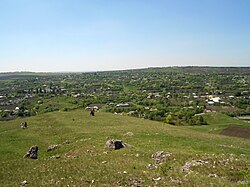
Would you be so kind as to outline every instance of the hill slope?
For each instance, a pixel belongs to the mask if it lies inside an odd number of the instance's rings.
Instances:
[[[77,111],[49,113],[33,117],[4,122],[0,122],[0,140],[1,144],[0,155],[0,182],[1,186],[18,186],[22,181],[27,180],[29,186],[120,186],[147,186],[207,186],[213,184],[213,186],[236,186],[241,183],[246,184],[249,173],[250,140],[219,135],[220,130],[234,124],[246,125],[247,124],[218,114],[211,114],[206,117],[210,125],[197,127],[175,127],[162,123],[125,116],[120,116],[108,113],[98,113],[93,117],[86,112],[75,110]],[[130,149],[126,148],[118,150],[108,150],[104,148],[107,137],[120,139],[133,146]],[[38,160],[25,159],[23,156],[33,144],[39,146]],[[60,148],[47,153],[48,146],[61,144]],[[25,120],[28,124],[28,129],[20,129],[20,123]],[[154,161],[150,156],[158,151],[165,151],[159,153]],[[51,157],[53,156],[60,156],[59,160]],[[62,145],[66,140],[71,143]],[[225,123],[219,121],[224,118]]]

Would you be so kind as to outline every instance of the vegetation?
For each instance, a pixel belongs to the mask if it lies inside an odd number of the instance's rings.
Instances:
[[[152,68],[135,70],[82,73],[34,73],[28,72],[6,73],[0,73],[0,139],[1,143],[0,156],[0,186],[18,186],[23,181],[27,181],[29,186],[242,186],[249,185],[250,135],[249,125],[250,107],[250,68],[181,67],[170,67],[168,68]],[[126,143],[132,145],[132,149],[108,150],[104,148],[107,137],[122,140]],[[38,161],[22,157],[32,145],[39,145]],[[53,151],[47,152],[48,146],[55,145],[59,148]],[[22,122],[27,122],[28,128],[21,129]],[[95,110],[95,116],[90,116],[88,110]]]
[[[209,113],[203,116],[209,124],[204,126],[172,126],[165,123],[135,118],[133,117],[116,115],[109,113],[98,112],[94,117],[81,110],[74,110],[66,112],[58,111],[27,118],[19,118],[6,122],[0,122],[0,139],[1,143],[0,156],[0,180],[1,186],[18,186],[22,181],[27,180],[29,186],[131,186],[135,185],[150,186],[229,186],[247,185],[249,180],[250,140],[220,135],[221,130],[236,124],[240,126],[249,126],[247,122],[240,121],[219,113]],[[125,142],[132,145],[131,149],[109,150],[104,148],[107,137],[121,139]],[[38,160],[22,158],[31,145],[39,145]],[[151,156],[158,151],[162,151],[172,154],[158,166]],[[195,161],[203,164],[191,166],[189,172],[183,172],[183,165]],[[47,148],[51,145],[61,144],[66,141],[70,142],[51,152],[47,152]],[[28,129],[20,129],[20,122],[27,121]],[[51,156],[61,156],[57,160]],[[133,135],[127,136],[127,132],[132,132]]]
[[[202,116],[196,117],[204,112],[219,111],[233,117],[240,117],[250,115],[250,68],[239,68],[195,67],[169,67],[167,68],[153,68],[134,70],[102,72],[80,73],[31,73],[27,72],[15,73],[4,73],[0,74],[0,120],[7,120],[12,119],[18,116],[32,116],[37,114],[61,110],[65,111],[90,106],[96,106],[103,111],[115,113],[164,122],[167,116],[171,115],[173,119],[172,125],[201,125],[206,124]]]

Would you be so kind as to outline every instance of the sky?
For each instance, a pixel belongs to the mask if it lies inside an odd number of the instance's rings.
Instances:
[[[244,0],[117,0],[0,0],[0,72],[21,71],[50,72],[73,71],[81,72],[115,70],[155,67],[182,66],[250,66],[250,0]]]

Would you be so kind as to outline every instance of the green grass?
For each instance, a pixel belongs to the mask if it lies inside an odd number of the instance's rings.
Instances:
[[[20,118],[6,122],[0,122],[0,140],[1,144],[0,153],[0,186],[18,186],[22,181],[27,180],[29,186],[131,186],[138,181],[144,186],[235,186],[239,185],[239,181],[245,181],[249,174],[250,140],[219,135],[219,131],[231,125],[246,125],[248,124],[220,114],[209,114],[206,117],[210,125],[195,127],[177,127],[158,122],[100,112],[93,117],[89,116],[89,113],[81,110],[66,112],[58,112],[48,113],[28,118]],[[121,139],[125,142],[131,144],[134,148],[111,151],[104,148],[107,137]],[[149,169],[144,166],[155,163],[150,156],[157,151],[164,151],[172,153],[171,157],[161,165],[154,169]],[[181,167],[187,162],[192,160],[203,160],[208,162],[206,165],[189,168],[194,172],[188,174],[181,172]],[[38,145],[39,149],[39,153],[38,160],[24,159],[23,156],[31,145]],[[72,143],[63,146],[55,151],[47,152],[48,145],[62,144],[66,139]],[[28,129],[21,129],[19,124],[23,121],[27,121],[28,125]],[[60,159],[50,159],[54,155],[61,155]],[[134,136],[124,136],[128,132],[133,132]],[[208,177],[209,174],[215,174],[219,177]],[[161,177],[160,181],[154,181],[153,178]]]

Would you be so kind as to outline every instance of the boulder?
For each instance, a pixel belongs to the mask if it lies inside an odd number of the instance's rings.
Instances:
[[[29,151],[24,155],[24,159],[25,158],[37,159],[38,157],[38,146],[36,145],[31,147],[30,147]]]
[[[132,146],[128,144],[123,142],[124,141],[120,140],[109,139],[108,141],[107,139],[106,146],[104,147],[109,148],[115,150],[116,150],[123,148],[129,148]]]

